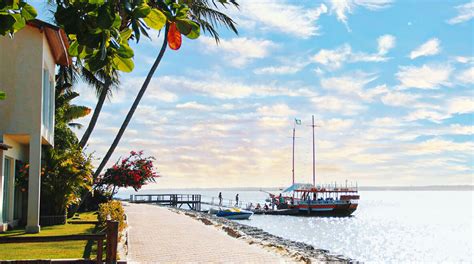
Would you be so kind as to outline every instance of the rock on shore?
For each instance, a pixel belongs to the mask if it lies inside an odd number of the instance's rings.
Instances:
[[[326,250],[313,248],[313,246],[305,243],[294,241],[273,235],[258,228],[239,223],[238,222],[214,216],[210,214],[173,208],[169,209],[177,213],[186,215],[202,222],[207,225],[212,225],[223,230],[229,235],[236,238],[244,240],[250,244],[257,244],[263,247],[276,252],[284,256],[292,258],[296,261],[308,263],[352,263],[356,261],[341,255],[335,255]]]

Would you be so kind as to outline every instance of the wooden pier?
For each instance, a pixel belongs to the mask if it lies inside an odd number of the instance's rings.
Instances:
[[[130,203],[150,203],[180,208],[184,205],[188,205],[189,209],[197,211],[201,211],[201,194],[137,194],[135,195],[130,195]]]

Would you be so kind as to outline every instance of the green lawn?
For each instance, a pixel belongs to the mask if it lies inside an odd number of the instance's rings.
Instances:
[[[95,258],[97,246],[96,242],[78,241],[64,241],[66,242],[36,243],[10,244],[2,244],[0,247],[0,260],[40,259],[65,258]],[[42,227],[40,234],[25,234],[24,229],[17,229],[5,232],[6,233],[0,233],[0,237],[7,236],[40,236],[63,235],[89,234],[92,233],[97,232],[95,225],[89,224],[67,224],[63,225],[59,225],[46,227]],[[83,213],[73,219],[75,220],[97,220],[97,215],[93,213]]]

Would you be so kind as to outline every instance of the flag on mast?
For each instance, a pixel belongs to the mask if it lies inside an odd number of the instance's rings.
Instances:
[[[295,117],[295,124],[297,125],[301,125],[301,119],[296,119]]]

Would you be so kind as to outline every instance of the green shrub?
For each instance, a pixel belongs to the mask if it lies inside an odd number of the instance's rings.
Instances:
[[[122,205],[120,201],[113,200],[106,203],[103,203],[99,205],[98,217],[99,223],[100,221],[101,226],[106,227],[106,222],[109,218],[109,220],[118,221],[119,225],[119,233],[121,233],[126,227],[124,212],[123,206]]]

